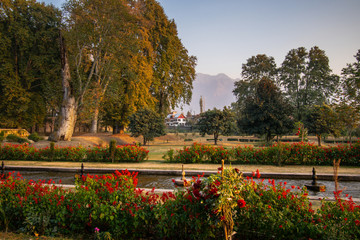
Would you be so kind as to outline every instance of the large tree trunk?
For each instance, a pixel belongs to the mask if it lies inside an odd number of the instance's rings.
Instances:
[[[95,106],[93,118],[92,119],[90,132],[93,133],[97,133],[98,125],[99,108],[99,104],[98,101],[97,101]]]
[[[61,41],[60,42],[61,51],[62,71],[62,79],[63,95],[63,99],[61,107],[60,114],[57,120],[57,124],[55,126],[55,130],[49,137],[49,141],[57,141],[62,140],[67,141],[71,141],[75,126],[77,115],[77,103],[75,97],[72,93],[70,83],[71,76],[64,41],[63,37],[60,37]]]
[[[218,136],[220,136],[216,133],[214,133],[214,144],[217,145]]]
[[[321,146],[321,135],[316,135],[318,142],[318,146]]]

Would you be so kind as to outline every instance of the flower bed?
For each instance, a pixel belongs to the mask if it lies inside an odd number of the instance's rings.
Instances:
[[[27,144],[20,145],[12,144],[4,144],[0,150],[0,160],[19,160],[42,161],[59,161],[88,162],[140,162],[145,160],[148,156],[148,151],[145,149],[136,145],[125,145],[117,146],[114,151],[113,158],[112,157],[110,149],[105,147],[95,147],[90,149],[82,147],[60,147],[62,148],[54,147],[55,148],[48,147],[40,149],[28,146]]]
[[[75,190],[71,191],[56,187],[51,180],[46,185],[44,181],[35,182],[23,180],[20,175],[8,174],[2,177],[0,188],[0,230],[19,231],[34,235],[63,236],[77,236],[81,234],[80,238],[111,239],[224,239],[224,235],[236,232],[234,239],[286,239],[289,235],[293,239],[360,239],[360,206],[355,204],[350,197],[346,200],[341,200],[336,192],[336,202],[322,202],[320,208],[314,209],[308,199],[306,190],[295,186],[287,186],[286,182],[277,184],[272,180],[256,180],[252,178],[242,178],[237,169],[220,169],[221,173],[213,175],[206,179],[194,178],[189,189],[158,195],[153,192],[144,192],[136,188],[137,182],[137,174],[126,171],[100,176],[87,175],[77,181]],[[258,170],[253,177],[260,177]]]
[[[320,147],[307,143],[284,143],[276,144],[270,147],[257,148],[251,146],[239,147],[235,147],[231,149],[225,149],[222,147],[217,147],[195,143],[191,146],[176,151],[172,150],[166,153],[163,157],[166,160],[170,162],[193,163],[201,163],[205,162],[210,163],[221,163],[221,160],[225,160],[225,162],[231,162],[241,164],[257,164],[280,165],[325,165],[332,166],[334,160],[342,159],[340,164],[350,166],[360,166],[360,143],[358,142],[353,145],[339,145],[335,147]]]

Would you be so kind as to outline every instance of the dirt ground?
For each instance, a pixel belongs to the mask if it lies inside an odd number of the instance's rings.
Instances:
[[[86,134],[78,135],[73,136],[71,141],[60,141],[55,143],[55,146],[61,147],[80,146],[86,147],[103,146],[107,146],[111,140],[116,140],[118,145],[129,144],[131,144],[138,141],[138,139],[136,139],[127,134],[118,134],[114,135],[110,133],[99,133],[95,134],[87,133]],[[46,136],[45,139],[38,142],[33,143],[29,145],[38,148],[44,148],[48,146],[49,146],[50,142],[48,141]]]

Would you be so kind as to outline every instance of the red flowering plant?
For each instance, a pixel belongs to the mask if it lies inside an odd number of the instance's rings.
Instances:
[[[327,237],[327,239],[360,239],[360,205],[354,202],[351,196],[346,195],[345,198],[341,198],[341,192],[343,191],[334,192],[335,201],[328,201],[327,199],[323,199],[320,209],[318,211],[317,217],[312,220],[321,223],[323,232]]]
[[[307,222],[312,219],[313,211],[311,205],[308,200],[306,189],[293,186],[287,186],[286,182],[275,184],[274,180],[265,181],[264,179],[260,180],[260,174],[258,170],[253,175],[257,180],[252,177],[248,177],[244,180],[240,195],[247,202],[244,208],[237,212],[235,219],[234,217],[235,224],[234,228],[238,236],[246,239],[251,238],[259,239],[271,237],[277,239],[283,239],[288,236],[292,236],[296,239],[303,237],[313,236],[311,227]]]
[[[239,195],[242,185],[242,178],[240,174],[232,168],[222,170],[222,173],[218,173],[207,178],[198,177],[193,179],[191,186],[184,190],[178,189],[175,194],[177,199],[165,202],[164,205],[157,209],[157,215],[159,223],[159,236],[163,238],[172,239],[218,239],[224,236],[224,226],[226,226],[227,234],[231,234],[233,223],[232,219],[236,212],[243,208],[247,204]]]
[[[59,205],[57,205],[56,199],[60,196],[64,194],[65,190],[54,185],[52,179],[47,182],[40,180],[36,182],[32,180],[26,180],[18,173],[16,174],[11,172],[2,177],[0,184],[0,223],[0,230],[13,230],[18,230],[33,234],[43,234],[52,235],[56,230],[61,219],[59,218]]]
[[[144,238],[153,232],[156,224],[154,214],[152,210],[158,202],[164,201],[171,196],[166,194],[159,196],[153,193],[145,193],[141,190],[136,188],[137,184],[137,172],[121,171],[117,171],[113,174],[99,176],[87,175],[77,181],[76,194],[72,195],[73,199],[70,200],[68,212],[69,216],[67,226],[73,226],[72,231],[79,231],[82,227],[82,231],[91,233],[95,227],[111,234],[114,239],[133,238]]]

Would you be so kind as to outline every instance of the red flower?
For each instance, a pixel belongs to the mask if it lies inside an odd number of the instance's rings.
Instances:
[[[259,178],[260,178],[261,175],[260,174],[258,168],[256,171],[256,177]]]
[[[239,208],[241,208],[245,207],[246,203],[243,199],[241,199],[237,201],[237,204]]]

